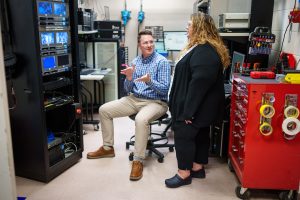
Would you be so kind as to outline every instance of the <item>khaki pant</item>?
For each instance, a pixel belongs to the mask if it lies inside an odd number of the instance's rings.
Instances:
[[[137,98],[132,95],[124,97],[123,98],[106,103],[99,108],[100,120],[102,132],[103,141],[103,145],[110,146],[114,146],[114,137],[113,118],[129,116],[135,114],[136,114],[135,121],[135,149],[134,156],[144,159],[147,145],[148,138],[150,133],[150,127],[149,123],[157,119],[166,113],[168,108],[166,103],[162,101],[158,100],[150,100]]]

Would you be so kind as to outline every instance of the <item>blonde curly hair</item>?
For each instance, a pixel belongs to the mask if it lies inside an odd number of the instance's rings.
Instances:
[[[189,37],[189,41],[183,52],[187,51],[190,48],[195,45],[209,43],[217,52],[220,57],[224,69],[228,67],[230,63],[230,58],[229,53],[227,48],[220,37],[217,29],[211,16],[208,15],[203,13],[195,13],[191,15],[191,21],[192,33]]]

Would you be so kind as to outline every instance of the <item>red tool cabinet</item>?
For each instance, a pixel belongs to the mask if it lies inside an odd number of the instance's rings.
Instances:
[[[280,83],[275,80],[259,79],[252,79],[249,77],[235,76],[233,83],[231,103],[230,125],[229,148],[229,158],[228,163],[230,168],[236,173],[241,185],[236,187],[236,195],[243,200],[250,196],[250,189],[274,189],[283,190],[280,194],[280,199],[294,199],[299,188],[300,172],[300,124],[299,119],[300,97],[300,84],[290,84]]]

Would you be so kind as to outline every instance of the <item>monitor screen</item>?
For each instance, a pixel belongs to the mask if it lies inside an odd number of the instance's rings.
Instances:
[[[188,41],[187,35],[186,31],[164,31],[164,40],[165,50],[175,51],[179,51],[181,50],[187,45]]]
[[[55,40],[54,42],[54,32],[42,32],[40,33],[41,41],[41,45],[43,46],[47,45],[51,45],[54,44]]]
[[[239,72],[239,70],[241,70],[236,68],[242,67],[243,63],[244,63],[245,55],[241,53],[234,51],[233,53],[231,65],[231,71],[229,77],[230,77],[230,81],[232,84],[233,78],[233,73]]]
[[[49,71],[54,68],[56,67],[55,56],[49,56],[47,57],[43,57],[42,60],[42,64],[44,71]]]
[[[158,51],[164,51],[165,50],[164,46],[164,42],[162,41],[158,41],[156,42],[155,43],[155,50]]]
[[[69,65],[69,55],[59,55],[61,56],[57,56],[57,60],[58,64],[59,67],[67,65]]]
[[[53,13],[52,3],[48,2],[38,2],[38,13],[41,15],[52,15]]]
[[[66,16],[66,4],[62,3],[54,3],[54,15],[61,16]]]
[[[68,42],[68,33],[66,32],[56,32],[56,43],[59,44],[67,44]]]

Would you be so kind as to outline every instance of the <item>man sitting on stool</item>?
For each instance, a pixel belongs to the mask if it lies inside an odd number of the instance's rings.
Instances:
[[[125,66],[127,67],[120,72],[126,76],[124,87],[129,96],[106,103],[99,108],[100,120],[103,138],[103,146],[94,152],[89,152],[86,157],[90,159],[109,157],[114,157],[115,155],[113,146],[114,144],[113,118],[128,116],[136,114],[135,121],[135,148],[133,161],[130,176],[130,180],[138,180],[142,178],[143,166],[143,161],[145,157],[145,153],[150,132],[150,123],[165,114],[168,108],[167,105],[167,96],[170,83],[171,70],[167,59],[154,51],[154,40],[151,31],[141,31],[138,35],[138,45],[141,51],[142,55],[135,58],[132,62],[132,66]]]

